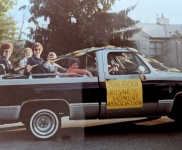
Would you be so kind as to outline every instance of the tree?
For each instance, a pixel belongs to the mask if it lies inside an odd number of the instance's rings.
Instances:
[[[140,29],[138,29],[135,27],[134,27],[136,23],[140,22],[138,21],[132,20],[128,15],[130,12],[134,10],[138,3],[136,5],[126,8],[128,9],[122,10],[119,13],[115,13],[113,19],[114,17],[114,22],[113,27],[115,31],[113,33],[112,39],[110,39],[110,42],[112,45],[124,47],[134,47],[135,49],[136,45],[134,43],[134,42],[127,40],[130,38],[136,33],[140,31]]]
[[[11,41],[13,42],[14,40],[15,35],[16,37],[16,24],[12,17],[7,14],[7,11],[11,9],[16,2],[13,0],[0,0],[0,43],[2,43],[4,41]]]
[[[0,0],[0,15],[4,15],[4,13],[5,13],[12,8],[15,3],[16,5],[16,1],[12,0]]]
[[[127,15],[134,7],[124,10],[119,13],[108,13],[115,1],[116,0],[71,0],[67,1],[63,0],[30,0],[31,7],[30,8],[30,12],[32,15],[29,21],[33,21],[36,25],[35,29],[31,28],[30,37],[37,42],[42,43],[46,51],[55,51],[59,54],[66,53],[77,49],[89,47],[103,46],[108,45],[113,37],[113,29],[126,28],[135,24],[137,22],[130,19]],[[47,28],[40,27],[38,20],[40,17],[44,17],[44,20],[48,22]],[[126,38],[134,34],[128,32],[128,34],[125,34]]]
[[[8,12],[13,6],[17,4],[17,1],[15,0],[0,0],[0,44],[2,44],[4,42],[9,42],[13,43],[14,47],[14,50],[11,57],[10,56],[10,60],[12,63],[17,62],[16,64],[18,64],[18,63],[17,59],[18,61],[21,57],[22,58],[21,52],[21,48],[22,48],[19,42],[18,37],[18,28],[14,19]]]
[[[27,6],[28,8],[31,6],[24,5],[20,7],[19,10],[19,11],[23,11],[22,14],[21,25],[19,31],[20,31],[18,36],[18,40],[21,40],[22,38],[23,33],[25,36],[25,33],[23,32],[23,28],[25,24],[25,22],[26,22],[28,18],[28,13],[27,15],[28,11],[27,13]]]

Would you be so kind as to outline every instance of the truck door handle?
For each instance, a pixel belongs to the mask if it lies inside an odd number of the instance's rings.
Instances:
[[[116,80],[116,78],[106,78],[106,80]]]

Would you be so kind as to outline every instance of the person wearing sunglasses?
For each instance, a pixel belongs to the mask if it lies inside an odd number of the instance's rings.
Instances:
[[[29,73],[34,74],[47,73],[51,73],[51,70],[48,69],[45,64],[45,61],[40,57],[43,50],[43,46],[39,43],[35,43],[32,47],[33,54],[32,56],[28,58],[27,63],[27,64],[24,74],[25,76],[29,76],[31,74]],[[36,65],[38,66],[33,66]]]
[[[3,65],[5,70],[5,74],[13,73],[14,71],[13,65],[12,65],[10,60],[9,62],[9,59],[13,51],[13,45],[10,43],[3,43],[0,48],[0,52],[2,57],[0,59],[0,64],[1,64]]]

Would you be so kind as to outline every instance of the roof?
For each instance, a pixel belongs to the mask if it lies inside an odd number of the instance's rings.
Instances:
[[[182,24],[176,24],[178,25],[173,24],[161,25],[154,23],[140,23],[136,24],[137,29],[138,28],[141,28],[142,32],[146,35],[147,35],[152,38],[167,38],[171,37],[171,32],[179,31],[177,32],[182,33]]]

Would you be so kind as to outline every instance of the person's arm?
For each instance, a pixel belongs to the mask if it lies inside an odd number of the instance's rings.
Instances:
[[[85,70],[85,74],[89,77],[93,77],[92,73],[89,71]]]
[[[63,73],[67,72],[67,69],[60,66],[61,65],[56,64],[56,68],[57,67],[59,72]]]
[[[59,65],[55,63],[54,65],[55,69],[55,72],[57,76],[60,76],[60,73],[66,73],[67,71],[67,69],[62,67]]]
[[[32,63],[31,58],[28,58],[27,63],[27,65],[24,71],[24,75],[27,76],[29,76],[32,69],[31,65]]]
[[[93,77],[92,73],[90,71],[81,69],[76,69],[75,73],[76,71],[76,73],[85,74],[89,77]]]
[[[109,66],[108,71],[109,73],[113,72],[118,71],[119,66],[120,65],[116,63],[114,64],[110,67]]]
[[[1,59],[0,64],[3,64],[5,67],[6,74],[14,73],[14,69],[11,63],[10,65],[8,61],[9,60]]]
[[[23,62],[23,58],[19,63],[20,68],[26,67],[25,66]]]
[[[10,72],[8,61],[2,60],[1,63],[1,65],[2,63],[5,67],[6,74],[10,73],[11,71]]]

